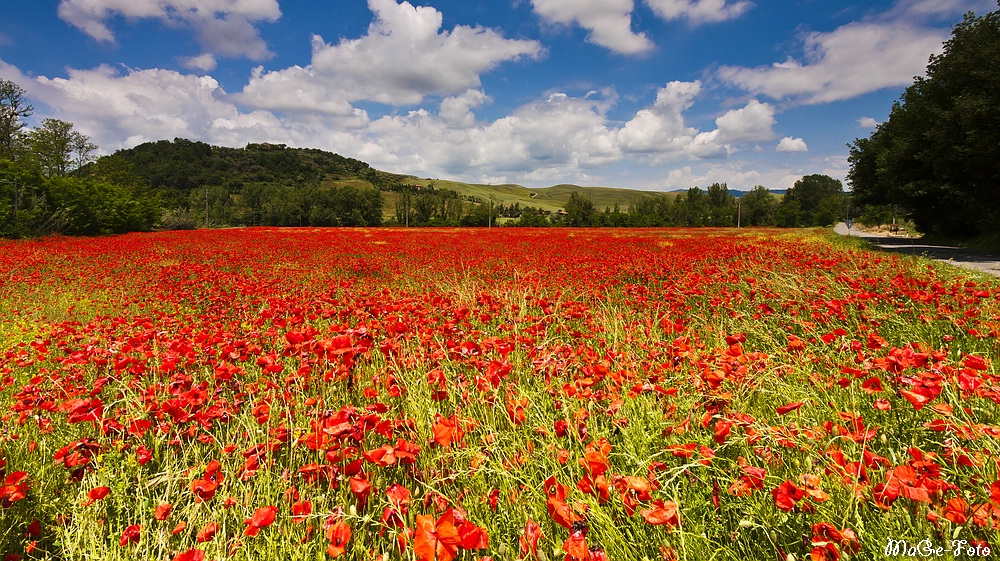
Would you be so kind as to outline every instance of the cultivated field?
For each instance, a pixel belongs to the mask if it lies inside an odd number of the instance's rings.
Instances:
[[[888,547],[923,543],[968,557],[996,541],[1000,512],[1000,371],[1000,286],[997,281],[919,260],[868,252],[858,242],[819,232],[768,230],[534,230],[242,229],[128,235],[109,238],[0,242],[0,553],[11,559],[146,559],[663,560],[879,559]]]

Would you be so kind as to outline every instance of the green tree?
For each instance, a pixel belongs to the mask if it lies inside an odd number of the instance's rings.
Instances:
[[[790,227],[799,226],[825,226],[834,223],[842,217],[842,210],[846,201],[841,181],[825,175],[813,174],[804,177],[797,181],[786,193],[780,205],[781,225]]]
[[[33,108],[27,102],[25,97],[26,91],[14,82],[0,78],[0,159],[14,160],[16,156],[21,143],[22,131],[25,126],[24,120],[32,114]]]
[[[521,209],[519,218],[515,224],[518,226],[527,227],[542,227],[550,225],[548,219],[541,213],[540,209],[533,207],[526,207]]]
[[[741,225],[752,226],[772,226],[776,224],[776,209],[777,205],[774,197],[766,187],[758,185],[740,198],[740,221]]]
[[[708,224],[715,226],[731,226],[735,224],[735,217],[737,209],[736,198],[730,193],[726,184],[715,183],[710,185],[707,191],[708,215]]]
[[[592,226],[595,224],[596,210],[593,200],[587,196],[573,191],[564,207],[565,210],[568,214],[566,218],[566,224],[575,227],[581,227]]]
[[[44,175],[48,177],[61,176],[91,161],[91,155],[97,148],[86,135],[73,130],[73,124],[59,119],[46,118],[42,122],[41,126],[29,132],[27,136],[27,141],[32,157],[36,160]]]
[[[925,77],[918,77],[893,106],[887,121],[881,123],[869,137],[855,140],[850,146],[848,179],[857,203],[867,205],[897,204],[908,212],[920,230],[930,233],[961,237],[1000,232],[1000,207],[995,203],[1000,187],[1000,64],[1000,12],[995,11],[982,17],[969,13],[954,29],[941,54],[931,57]]]
[[[669,225],[688,226],[704,226],[709,224],[710,210],[708,198],[706,193],[698,187],[694,187],[677,197],[672,207],[673,215]]]

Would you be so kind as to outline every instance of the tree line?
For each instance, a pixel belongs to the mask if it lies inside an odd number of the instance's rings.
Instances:
[[[714,183],[705,190],[696,187],[676,195],[665,194],[641,201],[624,210],[617,206],[600,211],[585,194],[573,192],[565,207],[566,215],[549,217],[549,224],[576,226],[637,227],[668,227],[673,226],[696,227],[768,226],[791,227],[829,226],[844,218],[848,201],[840,181],[825,175],[808,175],[798,181],[780,197],[763,186],[758,186],[739,197],[730,192],[726,183]],[[540,225],[532,219],[529,224],[519,224],[520,220],[514,225]]]

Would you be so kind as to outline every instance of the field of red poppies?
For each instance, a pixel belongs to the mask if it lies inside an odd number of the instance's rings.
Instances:
[[[235,229],[0,243],[0,551],[9,559],[257,559],[548,560],[867,559],[926,546],[958,558],[993,553],[1000,520],[1000,348],[1000,285],[926,261],[877,253],[825,233],[772,230]]]

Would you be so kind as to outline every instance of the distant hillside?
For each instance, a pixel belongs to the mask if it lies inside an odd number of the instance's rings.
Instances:
[[[473,205],[493,203],[510,206],[533,207],[552,212],[562,209],[573,191],[588,195],[598,210],[618,206],[623,212],[640,201],[652,199],[663,193],[604,187],[587,187],[564,184],[543,188],[527,188],[516,184],[486,185],[394,174],[380,171],[361,161],[318,149],[291,148],[273,144],[249,144],[244,149],[213,146],[202,142],[177,139],[145,143],[114,154],[131,165],[133,174],[143,179],[154,192],[158,193],[166,208],[190,206],[193,191],[207,188],[234,193],[241,192],[244,186],[309,186],[325,190],[347,187],[382,190],[383,217],[388,219],[396,215],[400,197],[399,185],[441,191],[453,191],[462,200]]]
[[[446,180],[420,178],[408,176],[405,181],[411,185],[432,186],[436,189],[446,189],[456,191],[459,195],[482,201],[489,201],[492,196],[494,203],[508,205],[518,204],[522,207],[536,207],[542,210],[556,211],[564,207],[572,192],[584,194],[591,198],[598,209],[613,208],[617,205],[623,211],[643,200],[653,199],[664,193],[605,187],[587,187],[568,184],[563,184],[542,188],[529,188],[514,184],[487,185],[466,183]]]

